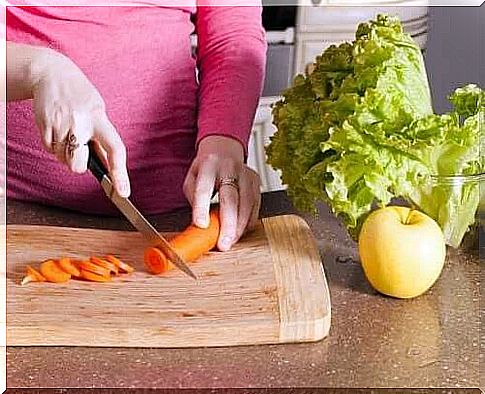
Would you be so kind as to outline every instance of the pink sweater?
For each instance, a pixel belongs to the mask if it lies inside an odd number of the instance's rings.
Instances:
[[[127,147],[129,173],[132,186],[132,199],[143,213],[161,213],[187,205],[181,187],[193,158],[197,141],[209,135],[222,135],[239,140],[246,148],[263,81],[266,50],[265,38],[261,23],[261,5],[249,7],[163,6],[164,0],[150,0],[158,7],[7,7],[7,40],[51,47],[68,56],[81,68],[98,89],[105,100],[108,114]],[[116,212],[91,174],[74,175],[44,150],[34,121],[31,102],[14,102],[7,105],[7,197],[100,214],[112,214]],[[189,37],[195,27],[198,37],[198,58],[192,57]],[[196,63],[200,69],[199,82],[196,77]]]

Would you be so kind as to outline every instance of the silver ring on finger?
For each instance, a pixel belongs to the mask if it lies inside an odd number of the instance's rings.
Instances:
[[[235,188],[238,192],[239,188],[239,183],[237,178],[235,177],[220,177],[218,180],[217,185],[217,189],[219,189],[223,186],[229,186]]]

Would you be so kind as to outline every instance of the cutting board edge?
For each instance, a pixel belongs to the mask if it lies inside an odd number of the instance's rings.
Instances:
[[[300,342],[305,340],[318,341],[328,336],[331,324],[331,307],[330,294],[323,265],[316,241],[308,224],[304,219],[296,215],[281,215],[262,219],[271,252],[278,291],[278,298],[280,325],[280,341],[286,343],[296,341]],[[291,241],[286,254],[282,253],[281,245],[278,245],[280,237]],[[313,285],[307,293],[307,282],[298,279],[313,279]],[[301,310],[294,308],[294,305],[304,305]],[[302,254],[298,252],[306,251]]]
[[[121,347],[128,348],[159,348],[164,349],[187,348],[220,347],[248,346],[257,345],[272,345],[296,343],[311,343],[323,341],[328,336],[329,328],[329,319],[323,319],[322,328],[317,336],[299,337],[284,337],[275,332],[275,335],[267,334],[263,337],[257,326],[253,326],[251,331],[246,332],[247,336],[238,337],[237,343],[232,339],[227,339],[219,340],[228,336],[206,336],[204,340],[200,340],[193,342],[169,335],[162,338],[157,336],[157,340],[151,340],[141,341],[139,338],[143,338],[145,335],[150,336],[150,332],[145,332],[141,330],[133,336],[139,339],[132,341],[125,338],[123,341],[123,346],[120,346],[120,340],[103,337],[87,343],[85,339],[81,339],[77,342],[71,338],[62,339],[62,330],[57,331],[53,330],[49,332],[49,338],[43,337],[38,337],[38,330],[33,328],[29,329],[15,327],[7,328],[7,336],[6,347],[50,347],[54,346],[71,347],[95,347],[100,348],[113,347],[117,348]],[[260,328],[267,328],[267,324],[262,324]],[[15,330],[15,335],[10,332]],[[105,336],[111,333],[105,332]],[[13,335],[18,339],[12,339]]]

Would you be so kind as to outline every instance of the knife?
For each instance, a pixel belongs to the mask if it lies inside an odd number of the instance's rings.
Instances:
[[[162,251],[176,267],[191,277],[196,280],[197,278],[184,261],[175,251],[168,242],[150,223],[138,210],[128,198],[123,198],[117,193],[109,176],[106,168],[104,164],[99,158],[95,151],[93,141],[88,142],[89,151],[88,168],[100,183],[104,191],[107,196],[139,232],[143,234],[148,241]]]

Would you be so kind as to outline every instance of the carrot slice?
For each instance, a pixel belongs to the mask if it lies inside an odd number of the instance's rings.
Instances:
[[[71,275],[63,270],[56,261],[52,260],[48,260],[41,263],[40,270],[41,274],[45,277],[47,281],[55,283],[63,283],[68,281],[71,279]]]
[[[80,272],[78,268],[74,262],[69,258],[64,257],[59,260],[58,263],[62,270],[63,270],[67,273],[71,274],[73,276],[78,277],[80,276]]]
[[[26,275],[22,280],[20,285],[24,285],[31,282],[45,282],[46,278],[39,272],[35,269],[28,265],[26,268]]]
[[[171,263],[167,259],[165,255],[162,251],[155,247],[151,247],[146,249],[145,248],[144,257],[144,261],[145,265],[149,272],[153,274],[159,274],[163,272],[168,271],[171,267],[170,268]]]
[[[82,269],[80,271],[80,277],[88,281],[101,282],[107,282],[111,280],[111,277],[107,276],[98,275],[98,274]]]
[[[112,255],[107,255],[105,259],[114,264],[118,267],[118,269],[126,273],[131,273],[135,271],[135,269],[131,266]]]
[[[95,264],[90,261],[81,261],[78,266],[81,270],[88,271],[95,274],[106,277],[110,278],[110,271],[107,269],[99,266]]]
[[[216,246],[219,235],[220,227],[219,213],[215,208],[210,211],[210,220],[209,227],[204,229],[196,226],[192,224],[183,231],[170,240],[170,244],[183,259],[188,262],[192,262],[211,250]],[[175,267],[168,260],[162,251],[157,248],[152,247],[145,249],[144,258],[145,265],[151,273],[158,274],[169,270]]]
[[[112,273],[116,275],[120,272],[119,271],[118,267],[114,264],[106,260],[96,257],[97,256],[93,256],[89,259],[92,263],[97,265],[108,270]]]

